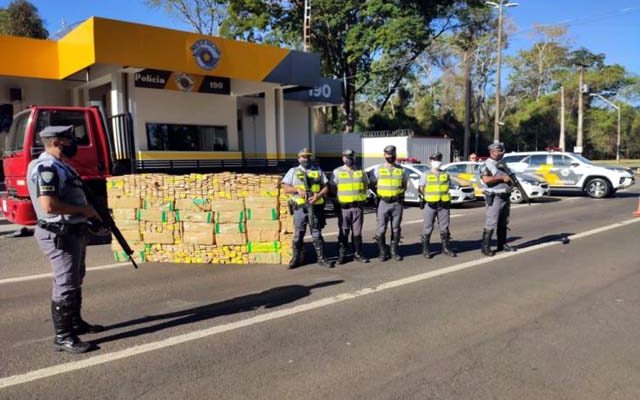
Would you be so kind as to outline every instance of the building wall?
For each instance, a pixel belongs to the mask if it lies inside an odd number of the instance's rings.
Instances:
[[[77,83],[42,79],[0,77],[0,104],[9,103],[9,88],[22,88],[23,102],[13,102],[14,108],[14,112],[18,112],[26,108],[30,105],[71,106],[71,97],[70,88],[78,84]]]
[[[242,132],[244,149],[239,149],[244,152],[246,158],[266,158],[265,112],[264,99],[259,97],[238,97],[237,103],[242,122]],[[284,119],[285,135],[284,149],[286,158],[296,158],[299,150],[304,147],[311,147],[309,140],[309,132],[308,109],[306,103],[293,101],[285,101]],[[258,105],[258,114],[254,116],[249,115],[248,109],[251,104]]]
[[[137,146],[141,150],[147,150],[146,123],[153,123],[198,124],[205,125],[226,126],[230,151],[238,151],[238,138],[236,114],[236,98],[232,96],[227,96],[203,93],[186,93],[178,91],[138,88],[136,87],[132,94],[134,109],[134,128]]]

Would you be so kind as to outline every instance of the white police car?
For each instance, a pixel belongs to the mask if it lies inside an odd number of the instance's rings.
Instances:
[[[483,163],[467,161],[457,162],[447,164],[440,168],[452,175],[470,182],[474,188],[476,197],[484,197],[483,186],[480,182],[479,167]],[[531,200],[545,196],[550,195],[550,189],[548,183],[541,177],[529,174],[516,173],[517,178],[528,196]],[[516,204],[524,201],[523,195],[518,188],[514,187],[511,192],[511,202]]]
[[[405,193],[405,203],[418,205],[420,201],[418,188],[421,175],[429,171],[431,167],[425,164],[400,164],[403,168],[409,172],[409,179],[407,183],[407,189]],[[473,187],[467,180],[461,179],[455,176],[450,176],[450,188],[449,192],[451,197],[451,204],[461,204],[474,201],[476,200]],[[372,171],[377,165],[375,165],[364,170],[368,173]]]
[[[543,177],[549,184],[552,190],[579,190],[594,198],[602,198],[614,195],[617,190],[627,188],[635,183],[635,178],[633,173],[629,168],[597,165],[579,154],[564,152],[537,151],[533,152],[522,152],[505,154],[503,160],[514,172],[533,174]]]

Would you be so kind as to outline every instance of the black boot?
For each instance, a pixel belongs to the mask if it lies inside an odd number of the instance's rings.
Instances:
[[[451,249],[450,240],[451,236],[449,232],[444,232],[446,233],[441,233],[442,251],[445,254],[452,257],[457,257],[457,254]]]
[[[340,265],[345,264],[347,261],[346,256],[348,245],[348,235],[340,235],[339,240],[339,246],[337,264]]]
[[[483,231],[482,240],[481,251],[484,255],[489,256],[494,256],[494,251],[490,248],[492,233],[493,235],[493,230],[489,230],[485,229]]]
[[[78,289],[73,297],[74,304],[73,305],[72,324],[73,332],[77,335],[88,334],[86,333],[92,334],[101,332],[105,330],[104,326],[98,325],[94,325],[90,324],[82,319],[81,315],[82,299],[82,290]]]
[[[398,253],[400,239],[400,235],[398,233],[397,237],[396,235],[392,235],[391,250],[391,255],[396,261],[400,261],[404,258]]]
[[[354,259],[359,262],[365,263],[369,263],[369,259],[365,257],[362,253],[362,236],[354,236]]]
[[[292,249],[292,257],[288,265],[288,269],[293,269],[301,265],[303,261],[303,256],[302,252],[304,243],[302,237],[297,241],[293,240]]]
[[[421,238],[422,240],[422,245],[423,253],[422,253],[424,257],[429,259],[433,258],[433,254],[430,251],[430,236],[424,235],[423,234]]]
[[[51,310],[55,333],[53,344],[56,351],[65,351],[76,354],[88,352],[87,351],[92,347],[91,344],[83,342],[79,339],[73,331],[72,326],[73,306],[71,302],[62,300],[64,301],[52,301],[51,306]]]
[[[334,267],[334,263],[329,261],[325,258],[324,251],[324,242],[322,238],[318,239],[315,239],[313,243],[316,251],[317,257],[317,261],[318,265],[328,268],[332,268]]]
[[[515,248],[512,247],[507,244],[507,227],[498,227],[497,232],[497,251],[501,251],[510,252],[515,251]]]
[[[390,258],[389,249],[386,244],[385,236],[378,236],[380,237],[376,237],[377,245],[378,243],[379,253],[379,258],[382,262],[386,261]]]

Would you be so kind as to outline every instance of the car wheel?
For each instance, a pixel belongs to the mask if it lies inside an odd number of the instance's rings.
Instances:
[[[585,186],[585,191],[590,197],[595,198],[604,198],[610,195],[612,189],[610,183],[606,179],[600,178],[591,178]]]
[[[511,203],[518,204],[523,202],[524,201],[523,196],[519,189],[517,188],[513,188],[510,195],[510,199]]]

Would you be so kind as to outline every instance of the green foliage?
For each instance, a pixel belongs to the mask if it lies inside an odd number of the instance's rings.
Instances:
[[[12,0],[6,9],[0,9],[0,34],[26,37],[42,39],[46,39],[49,35],[48,31],[44,28],[44,22],[39,15],[36,6],[25,0]]]

